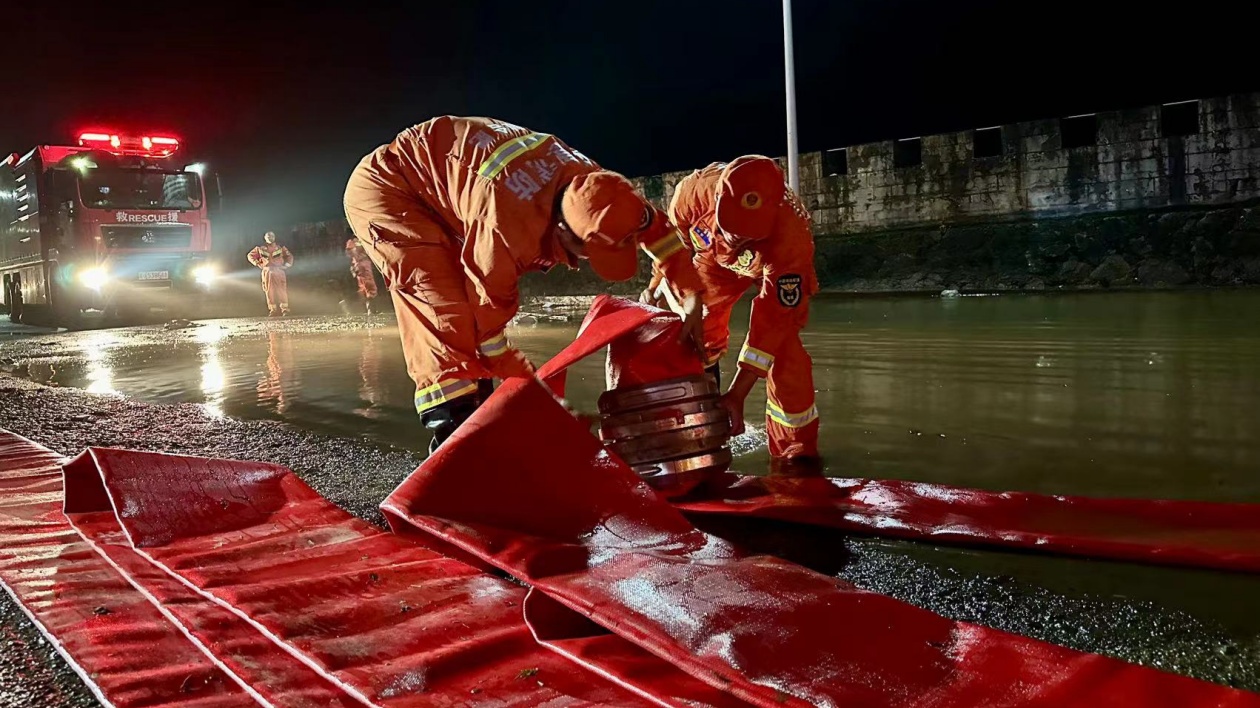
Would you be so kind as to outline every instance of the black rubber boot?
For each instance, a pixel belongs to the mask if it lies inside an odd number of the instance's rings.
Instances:
[[[489,379],[479,379],[477,392],[438,405],[420,414],[422,424],[434,433],[428,449],[430,455],[462,425],[493,392],[493,382]]]

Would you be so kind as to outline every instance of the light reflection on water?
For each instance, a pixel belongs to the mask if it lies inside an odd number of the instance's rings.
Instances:
[[[1260,292],[1155,293],[938,299],[822,299],[815,303],[805,342],[812,355],[829,474],[902,478],[979,487],[1065,493],[1260,501],[1260,424],[1255,412],[1260,406]],[[30,365],[31,378],[152,401],[200,403],[210,415],[282,419],[306,428],[337,435],[360,435],[419,450],[428,442],[412,411],[412,392],[395,328],[307,333],[268,328],[251,321],[221,321],[189,330],[173,343],[130,345],[122,331],[81,334],[79,360]],[[538,363],[562,348],[577,331],[573,324],[543,324],[513,329],[512,339]],[[602,361],[592,357],[569,374],[569,397],[578,407],[590,410],[603,386]],[[765,469],[764,441],[754,442],[738,464],[747,470]],[[760,386],[746,407],[752,420],[765,405]],[[747,306],[735,315],[735,338],[742,338]],[[733,354],[722,363],[728,378]]]
[[[82,342],[82,352],[86,366],[84,387],[89,393],[110,394],[118,394],[113,385],[113,374],[110,360],[112,355],[111,349],[118,344],[119,338],[111,332],[94,332],[84,338]]]

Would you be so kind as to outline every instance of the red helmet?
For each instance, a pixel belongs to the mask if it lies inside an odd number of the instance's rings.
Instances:
[[[787,190],[783,172],[772,159],[762,156],[751,155],[737,158],[724,169],[719,185],[716,209],[718,227],[736,240],[760,240],[769,237],[772,233]]]

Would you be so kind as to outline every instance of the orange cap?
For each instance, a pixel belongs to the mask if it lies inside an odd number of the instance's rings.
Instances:
[[[770,236],[777,220],[779,208],[783,201],[786,190],[783,172],[772,159],[762,156],[751,155],[737,158],[724,169],[719,185],[716,209],[717,225],[724,232],[738,239],[759,240]]]
[[[623,281],[633,278],[638,268],[637,235],[651,223],[652,211],[626,178],[614,172],[601,170],[575,177],[565,191],[561,204],[561,214],[568,227],[584,243],[592,267],[602,278],[612,281]]]

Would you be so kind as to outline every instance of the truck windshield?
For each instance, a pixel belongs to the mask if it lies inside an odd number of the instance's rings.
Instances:
[[[85,206],[93,208],[166,209],[199,209],[202,203],[201,183],[197,174],[189,172],[162,172],[150,170],[111,168],[90,169],[80,177],[80,195]]]

